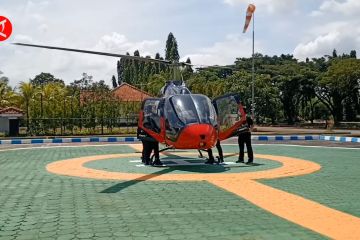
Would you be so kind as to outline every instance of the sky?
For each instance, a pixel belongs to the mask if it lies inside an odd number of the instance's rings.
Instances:
[[[27,81],[42,72],[48,72],[68,83],[81,78],[83,71],[93,76],[94,80],[103,80],[111,86],[111,76],[116,74],[116,58],[17,46],[9,44],[13,42],[21,42],[117,53],[133,52],[138,49],[142,56],[160,54],[165,56],[165,43],[169,32],[173,33],[178,42],[181,61],[190,56],[192,63],[200,65],[220,65],[233,64],[237,57],[250,57],[252,48],[252,27],[243,35],[246,8],[250,2],[256,5],[255,20],[255,51],[267,55],[293,54],[299,60],[331,54],[334,48],[339,54],[355,49],[360,54],[360,0],[191,0],[75,0],[0,0],[0,16],[6,16],[13,24],[13,33],[9,39],[0,43],[0,71],[10,79],[10,83],[14,88],[20,81]]]

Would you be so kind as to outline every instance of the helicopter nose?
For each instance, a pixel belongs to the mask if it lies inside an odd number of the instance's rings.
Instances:
[[[186,126],[180,134],[179,137],[176,142],[176,148],[185,149],[208,149],[214,147],[216,143],[217,139],[217,132],[213,125],[206,124],[193,124],[195,125]]]

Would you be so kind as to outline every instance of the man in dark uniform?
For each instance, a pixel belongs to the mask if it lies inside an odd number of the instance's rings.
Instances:
[[[251,144],[251,131],[253,127],[253,121],[250,116],[246,116],[246,123],[240,127],[237,131],[238,137],[238,142],[240,151],[239,153],[239,157],[238,161],[235,162],[239,163],[243,163],[244,161],[244,143],[246,144],[248,159],[247,165],[253,163],[253,152]],[[246,112],[246,108],[244,108],[245,114]]]
[[[154,155],[155,159],[152,164],[154,166],[161,166],[163,165],[161,161],[160,162],[159,151],[159,142],[155,141],[153,142],[152,143],[152,148],[154,151]]]
[[[217,157],[218,159],[218,164],[224,162],[223,157],[223,153],[221,145],[219,140],[217,140],[216,146],[219,156]],[[211,148],[206,150],[208,154],[208,160],[204,163],[207,164],[214,164],[215,162],[215,161],[212,150]],[[203,158],[203,156],[200,150],[198,150],[199,152],[199,157]]]
[[[224,161],[223,157],[223,153],[222,148],[220,144],[220,140],[218,138],[216,145],[217,150],[219,155],[217,158],[218,158],[218,163],[223,163]]]
[[[217,138],[216,146],[219,156],[217,157],[218,159],[218,164],[224,162],[223,157],[223,153],[222,148],[220,144],[220,140],[218,139]],[[208,164],[213,164],[215,161],[213,154],[212,149],[208,149],[207,152],[209,157],[207,162],[204,163]],[[216,114],[218,114],[218,111],[217,107],[215,107]],[[212,101],[212,104],[215,106],[217,105]]]
[[[215,161],[211,147],[210,149],[205,150],[208,154],[208,158],[206,162],[204,163],[207,164],[214,164],[215,162]]]
[[[137,138],[141,140],[143,145],[142,156],[142,162],[146,165],[153,165],[157,166],[162,164],[159,157],[159,142],[158,142],[152,137],[148,134],[142,129],[138,127],[137,132]],[[151,160],[151,155],[152,151],[154,151],[155,160],[153,163]]]

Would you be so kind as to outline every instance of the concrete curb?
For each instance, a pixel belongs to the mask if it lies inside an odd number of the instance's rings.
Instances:
[[[262,135],[252,135],[251,139],[253,140],[264,141],[280,141],[297,140],[320,140],[320,135],[268,135],[270,136]]]
[[[81,138],[64,138],[44,139],[18,139],[0,140],[0,144],[36,144],[55,143],[72,143],[93,142],[138,142],[139,140],[135,137],[83,137]]]
[[[326,141],[330,141],[347,142],[360,143],[360,138],[353,137],[349,137],[333,136],[320,136],[320,140]]]

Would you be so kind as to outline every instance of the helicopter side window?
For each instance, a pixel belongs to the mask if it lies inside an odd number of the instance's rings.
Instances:
[[[235,96],[230,96],[230,95],[225,97],[221,97],[215,101],[218,113],[218,120],[220,127],[220,131],[222,131],[228,129],[234,125],[235,123],[241,119],[241,114],[239,111],[239,106],[238,102],[235,98]]]
[[[165,119],[166,117],[165,123],[166,135],[170,140],[175,141],[177,137],[179,132],[184,126],[183,122],[181,121],[180,120],[172,105],[168,99],[165,103]]]
[[[200,121],[200,123],[205,123],[210,124],[215,126],[217,124],[216,115],[215,109],[211,102],[211,100],[207,97],[203,95],[193,95],[192,97],[194,101],[197,111]]]
[[[157,133],[160,133],[161,130],[160,125],[160,110],[158,107],[160,100],[158,99],[149,99],[145,101],[143,110],[144,114],[143,125],[144,127],[153,131]]]

